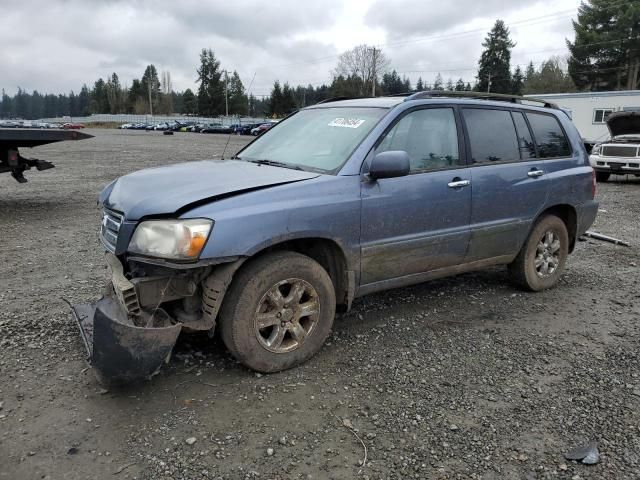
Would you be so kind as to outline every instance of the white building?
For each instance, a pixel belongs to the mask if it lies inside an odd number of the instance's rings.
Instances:
[[[533,97],[547,100],[556,104],[567,111],[584,139],[588,141],[600,141],[606,139],[609,134],[605,122],[606,117],[611,113],[617,111],[640,111],[640,90],[631,90],[627,91],[587,92],[574,93],[544,94],[528,95]]]

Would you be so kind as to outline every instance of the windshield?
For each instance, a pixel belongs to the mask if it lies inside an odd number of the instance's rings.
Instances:
[[[238,154],[237,158],[248,161],[262,161],[282,164],[288,166],[328,173],[334,172],[344,164],[355,149],[383,116],[387,113],[387,109],[377,108],[343,108],[338,107],[304,110],[299,112],[284,121],[276,127],[269,130]]]

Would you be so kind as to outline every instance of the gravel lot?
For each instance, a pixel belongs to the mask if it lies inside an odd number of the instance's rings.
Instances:
[[[84,349],[64,298],[73,303],[99,298],[106,276],[97,234],[100,217],[95,203],[98,191],[115,177],[142,168],[221,155],[227,136],[94,130],[95,139],[36,148],[31,156],[55,161],[57,169],[26,174],[30,183],[20,186],[6,174],[0,178],[0,427],[0,479],[285,479],[408,478],[545,479],[640,479],[640,305],[639,298],[640,178],[599,185],[601,208],[594,230],[630,241],[631,249],[593,241],[579,242],[559,288],[536,294],[522,292],[509,285],[504,269],[495,269],[370,296],[356,301],[352,311],[338,318],[325,349],[303,366],[277,375],[259,376],[238,365],[225,351],[219,339],[183,335],[170,364],[152,382],[123,391],[103,391],[84,361]],[[562,453],[589,440],[599,441],[600,464],[588,466],[564,460]],[[247,137],[231,137],[227,151],[234,153]]]

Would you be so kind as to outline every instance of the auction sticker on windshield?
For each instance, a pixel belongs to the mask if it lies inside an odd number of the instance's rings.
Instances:
[[[336,127],[353,128],[357,128],[362,125],[365,121],[364,119],[350,118],[336,118],[330,122],[328,126]]]

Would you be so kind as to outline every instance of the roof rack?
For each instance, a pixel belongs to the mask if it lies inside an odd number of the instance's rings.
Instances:
[[[338,97],[334,97],[322,100],[316,103],[316,105],[321,104],[328,103],[345,100],[359,99],[362,98],[368,98],[370,97],[365,97],[345,96],[336,96]]]
[[[406,96],[405,101],[427,98],[445,97],[458,98],[466,98],[483,100],[500,101],[523,104],[524,102],[539,103],[548,108],[559,109],[558,105],[554,103],[545,100],[532,97],[525,97],[514,95],[486,92],[480,92],[432,90],[394,95],[392,96]]]

